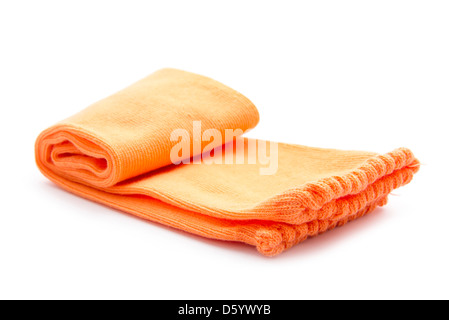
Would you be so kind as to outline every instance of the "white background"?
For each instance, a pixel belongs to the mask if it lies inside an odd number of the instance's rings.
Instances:
[[[449,236],[447,149],[449,94],[449,1],[443,1],[189,1],[0,1],[0,95],[1,121],[0,298],[76,298],[230,299],[401,298],[448,298]],[[256,104],[261,114],[260,124],[249,136],[310,146],[387,152],[401,146],[410,148],[424,165],[411,184],[394,192],[388,205],[357,221],[308,241],[274,258],[262,257],[253,247],[204,239],[135,218],[64,192],[42,177],[34,163],[34,140],[43,129],[162,67],[173,67],[209,76],[242,92]]]

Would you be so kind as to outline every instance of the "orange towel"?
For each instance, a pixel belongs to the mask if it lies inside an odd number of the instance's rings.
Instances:
[[[41,133],[36,142],[36,160],[39,168],[45,176],[70,192],[144,218],[209,238],[243,242],[255,246],[262,254],[272,256],[306,239],[359,217],[386,203],[388,194],[394,189],[409,183],[419,168],[419,163],[408,149],[398,149],[382,156],[371,152],[332,150],[285,144],[275,144],[226,134],[229,129],[242,129],[237,135],[256,126],[259,118],[256,108],[247,98],[230,88],[209,78],[173,69],[162,69],[111,96],[95,103],[79,113],[53,126]],[[201,140],[187,138],[195,136],[195,124],[200,124]],[[271,170],[266,162],[269,154],[275,164]],[[173,164],[173,155],[178,156],[176,163],[183,159],[181,164]]]

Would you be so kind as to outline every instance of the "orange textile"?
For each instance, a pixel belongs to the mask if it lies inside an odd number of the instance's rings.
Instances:
[[[260,158],[260,151],[268,151],[260,147],[269,142],[225,135],[227,129],[241,129],[241,133],[256,126],[259,116],[256,108],[247,98],[225,85],[206,77],[174,69],[163,69],[92,105],[75,115],[51,127],[40,134],[35,145],[36,161],[39,168],[46,177],[70,192],[146,219],[209,238],[242,242],[255,246],[264,255],[273,256],[311,236],[321,233],[359,217],[386,203],[388,194],[393,190],[410,182],[420,165],[410,150],[402,148],[384,155],[361,151],[349,151],[315,148],[279,143],[274,150],[269,150],[270,156],[276,156],[276,169],[268,174],[260,174],[268,164]],[[188,140],[188,154],[201,159],[178,157],[185,163],[173,164],[173,149],[179,145],[180,139],[172,139],[172,133],[179,129],[190,137],[195,135],[194,122],[201,123],[201,132],[216,131],[223,139]],[[232,162],[228,163],[224,160],[230,153]],[[250,152],[255,145],[258,152]]]

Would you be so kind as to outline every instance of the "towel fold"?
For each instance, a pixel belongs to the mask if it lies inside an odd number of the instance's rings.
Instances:
[[[36,142],[36,163],[44,175],[63,188],[78,195],[147,219],[202,236],[216,239],[243,242],[255,246],[264,255],[273,256],[311,236],[321,233],[359,217],[386,203],[388,194],[393,190],[410,182],[420,165],[409,149],[402,148],[384,155],[361,151],[347,151],[306,147],[244,138],[241,134],[257,125],[259,116],[256,108],[247,98],[227,86],[206,77],[173,69],[162,69],[119,92],[90,106],[79,113],[53,126],[41,133]]]

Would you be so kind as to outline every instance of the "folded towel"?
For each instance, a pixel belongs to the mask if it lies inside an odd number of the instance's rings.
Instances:
[[[394,189],[409,183],[419,168],[419,163],[408,149],[402,148],[384,155],[361,151],[346,151],[315,148],[243,138],[241,134],[257,125],[259,116],[256,108],[246,97],[219,82],[199,75],[172,69],[163,69],[104,99],[95,103],[77,114],[53,126],[41,133],[36,142],[36,162],[42,173],[61,187],[80,196],[102,203],[146,219],[209,238],[243,242],[255,246],[264,255],[273,256],[311,236],[321,233],[359,217],[386,203],[388,194]]]

